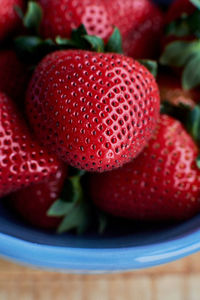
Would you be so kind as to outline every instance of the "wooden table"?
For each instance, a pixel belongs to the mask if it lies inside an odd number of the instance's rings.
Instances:
[[[93,276],[89,275],[69,275],[30,269],[22,267],[0,260],[0,300],[200,300],[200,253],[171,264],[146,270],[122,274],[112,275],[97,275]]]

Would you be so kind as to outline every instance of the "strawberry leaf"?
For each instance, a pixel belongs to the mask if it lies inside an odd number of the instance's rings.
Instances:
[[[199,146],[200,144],[200,105],[196,105],[194,109],[191,110],[188,116],[187,121],[187,129],[193,138],[197,143]]]
[[[199,9],[200,9],[200,0],[189,0],[193,5]]]
[[[122,39],[121,34],[118,28],[116,26],[115,28],[112,35],[111,36],[105,48],[106,52],[108,52],[119,53],[119,54],[123,53],[122,46]]]
[[[168,25],[166,27],[165,32],[167,35],[171,35],[179,37],[190,36],[194,36],[199,37],[200,35],[200,11],[198,10],[197,10],[192,14],[190,15],[184,14],[179,18],[177,20],[173,21]]]
[[[86,29],[84,25],[80,25],[77,29],[73,29],[72,33],[70,38],[63,38],[59,36],[56,37],[55,40],[49,39],[43,39],[37,35],[25,36],[21,36],[17,37],[14,41],[14,46],[19,58],[27,63],[31,63],[36,64],[46,55],[57,50],[79,49],[84,50],[99,52],[105,52],[105,51],[121,53],[122,52],[121,41],[121,36],[119,31],[116,27],[105,49],[105,45],[103,40],[96,36],[92,36],[88,35]],[[34,7],[38,5],[31,1],[29,10],[34,11]],[[27,19],[31,20],[31,14],[26,13],[29,14],[23,19]],[[38,20],[39,18],[39,11],[37,16],[34,17]],[[36,22],[32,19],[32,23],[39,24]],[[31,25],[30,27],[36,27]]]
[[[24,15],[24,14],[20,6],[16,5],[15,4],[14,9],[15,11],[21,20],[23,21]]]
[[[85,27],[82,23],[77,29],[74,29],[72,30],[71,39],[76,45],[76,46],[78,49],[87,50],[91,50],[89,49],[88,48],[88,44],[84,38],[85,35],[87,35],[87,32]]]
[[[90,224],[90,217],[88,217],[90,214],[90,210],[88,205],[84,202],[81,202],[77,204],[70,213],[65,216],[58,229],[58,233],[63,233],[69,231],[76,228],[77,234],[83,234],[88,228]]]
[[[196,164],[199,169],[200,169],[200,155],[199,155],[196,160]]]
[[[183,88],[186,90],[196,87],[200,84],[200,77],[199,73],[200,63],[200,40],[194,40],[196,41],[189,42],[181,41],[177,41],[170,44],[165,48],[165,50],[160,59],[160,63],[163,65],[167,65],[173,67],[183,67],[182,82]]]
[[[29,1],[28,4],[28,6],[26,14],[24,15],[23,22],[24,26],[31,32],[34,33],[39,34],[39,29],[42,19],[42,14],[43,16],[42,9],[39,4],[33,1]]]
[[[166,46],[164,52],[160,58],[160,63],[163,65],[173,66],[177,67],[181,67],[185,65],[187,63],[191,56],[200,51],[200,42],[198,41],[191,42],[179,41],[175,41]]]
[[[70,39],[59,37],[61,36],[57,36],[55,40],[55,42],[57,45],[62,47],[63,49],[63,47],[67,49],[67,48],[71,49],[69,48],[78,48],[78,46],[76,42]]]
[[[100,53],[104,52],[104,41],[100,38],[96,36],[95,36],[86,35],[82,37],[91,45],[92,50],[99,53],[100,51]]]
[[[185,90],[189,90],[198,86],[199,84],[200,86],[200,53],[196,54],[198,55],[195,55],[189,60],[184,69],[182,77],[182,85]]]
[[[152,60],[148,60],[140,59],[139,62],[147,68],[154,77],[156,77],[158,72],[158,66],[157,62]]]
[[[183,37],[188,35],[190,34],[190,30],[188,24],[187,16],[185,16],[181,18],[172,22],[166,26],[165,30],[165,34],[167,35],[171,35],[179,37]]]
[[[51,52],[55,51],[57,48],[55,43],[50,39],[44,40],[36,36],[20,36],[15,39],[14,43],[14,47],[17,54],[21,60],[30,64],[30,61],[33,65],[34,64],[41,60],[44,56]]]
[[[81,180],[85,173],[84,171],[77,170],[73,168],[69,170],[69,176],[70,176],[66,182],[62,193],[60,199],[55,202],[50,208],[47,214],[52,217],[61,217],[62,220],[58,229],[58,233],[63,233],[76,228],[77,233],[80,234],[84,233],[92,222],[92,217],[91,208],[87,200],[86,201],[82,186]]]
[[[72,211],[74,207],[74,203],[68,203],[64,201],[61,199],[58,200],[52,205],[47,214],[48,214],[49,217],[63,217],[68,214]]]
[[[72,30],[71,39],[74,41],[80,42],[80,37],[82,37],[86,35],[87,35],[87,31],[84,25],[82,24],[76,29],[74,29]]]

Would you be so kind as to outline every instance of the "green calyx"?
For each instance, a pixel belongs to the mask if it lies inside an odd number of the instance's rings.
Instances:
[[[166,26],[165,30],[165,34],[169,36],[184,37],[189,36],[193,36],[197,38],[199,38],[200,36],[200,10],[195,10],[195,12],[194,13],[190,15],[184,14],[179,18],[173,21],[168,25]]]
[[[42,19],[43,14],[42,9],[40,5],[34,1],[29,1],[28,4],[26,13],[24,14],[20,7],[16,6],[15,5],[15,9],[17,13],[22,20],[24,26],[28,31],[29,33],[34,34],[39,34],[39,30]]]
[[[155,61],[154,60],[140,59],[139,62],[146,67],[155,78],[157,77],[158,71],[158,63]]]
[[[193,36],[199,38],[200,36],[200,0],[189,0],[197,9],[191,14],[184,13],[178,18],[166,26],[165,30],[165,34],[169,36],[170,35],[174,36],[179,37]]]
[[[57,50],[80,49],[82,50],[93,51],[100,53],[112,52],[113,53],[122,53],[122,40],[120,32],[117,28],[114,28],[113,33],[107,43],[104,42],[104,40],[96,36],[88,35],[88,34],[84,25],[80,25],[77,29],[72,30],[71,37],[69,38],[63,38],[58,36],[54,39],[44,39],[39,36],[39,30],[42,14],[40,6],[34,2],[30,2],[28,6],[28,11],[23,19],[24,26],[26,22],[26,28],[32,29],[28,31],[32,34],[30,35],[20,36],[15,39],[14,44],[17,53],[20,58],[26,62],[31,62],[35,64],[39,61],[46,55]],[[32,12],[36,6],[37,13],[34,20],[32,16]]]
[[[199,169],[200,169],[200,156],[199,154],[196,160],[196,164]]]
[[[166,27],[165,31],[167,35],[179,38],[188,38],[189,41],[183,41],[179,40],[171,43],[167,45],[160,59],[160,64],[172,67],[182,68],[182,85],[185,90],[189,90],[194,88],[200,85],[200,28],[200,0],[190,0],[191,3],[197,8],[194,13],[189,15],[185,13],[183,14],[177,19],[173,21]]]
[[[200,105],[196,105],[193,109],[189,111],[187,118],[186,125],[186,127],[188,131],[191,135],[198,145],[199,147],[200,145]]]
[[[197,144],[199,148],[200,146],[200,105],[196,105],[188,114],[186,123],[186,127],[188,131],[195,141]],[[196,160],[196,164],[199,169],[200,169],[200,156],[199,154]]]
[[[86,232],[90,227],[97,227],[98,232],[101,234],[104,232],[107,225],[107,220],[106,216],[102,213],[96,211],[91,202],[87,200],[87,197],[83,189],[82,182],[84,175],[85,177],[86,172],[81,170],[70,168],[70,173],[68,178],[65,184],[60,198],[52,205],[47,213],[49,217],[58,217],[62,220],[57,230],[58,233],[62,233],[67,232],[72,230],[76,230],[77,234],[82,234]]]
[[[91,220],[91,214],[89,205],[85,199],[83,190],[81,180],[85,173],[76,174],[69,177],[65,185],[60,199],[58,199],[51,207],[48,212],[48,216],[53,217],[58,217],[63,218],[58,228],[58,233],[62,233],[74,229],[80,234],[84,233],[88,228],[90,224]]]
[[[183,68],[182,77],[182,85],[185,90],[189,90],[194,88],[200,85],[200,71],[199,73],[200,67],[200,38],[199,40],[191,41],[192,42],[186,41],[177,41],[173,42],[166,46],[166,47],[160,59],[160,64],[172,67],[181,67]]]
[[[200,9],[200,0],[189,0],[193,5],[199,9]]]

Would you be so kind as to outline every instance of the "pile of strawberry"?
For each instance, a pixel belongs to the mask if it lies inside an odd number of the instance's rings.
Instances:
[[[51,229],[63,232],[74,229],[80,234],[94,226],[102,232],[110,215],[126,219],[145,221],[179,221],[187,219],[200,212],[200,158],[199,154],[200,136],[200,106],[198,106],[200,77],[200,0],[176,0],[166,13],[149,0],[39,0],[35,1],[15,0],[1,0],[0,14],[0,195],[2,202],[27,222],[40,228]]]

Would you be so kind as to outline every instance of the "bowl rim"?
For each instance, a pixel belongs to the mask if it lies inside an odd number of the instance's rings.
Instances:
[[[87,248],[80,248],[52,246],[34,243],[27,241],[2,233],[0,233],[0,256],[7,259],[26,265],[31,266],[58,271],[62,271],[70,273],[107,273],[142,269],[168,263],[199,251],[200,249],[200,229],[198,229],[188,235],[164,242],[141,246],[135,246],[124,248],[105,248],[101,249],[95,248],[91,249]]]

